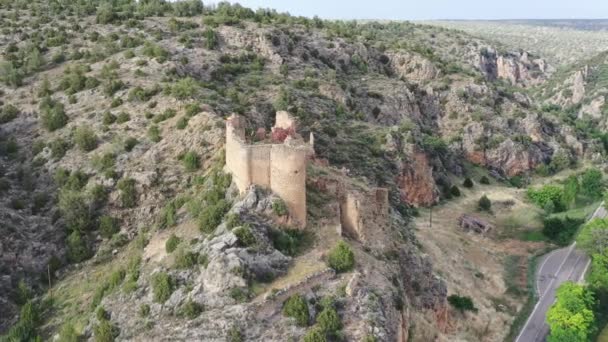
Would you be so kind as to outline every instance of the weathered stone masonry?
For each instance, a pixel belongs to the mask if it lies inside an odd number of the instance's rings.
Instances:
[[[226,122],[226,166],[241,193],[245,192],[248,187],[253,184],[270,189],[285,202],[289,210],[289,223],[293,224],[302,228],[306,226],[306,168],[308,157],[313,152],[312,140],[308,143],[304,143],[302,139],[295,134],[295,121],[285,112],[278,112],[273,130],[273,136],[279,132],[286,132],[283,143],[271,143],[247,144],[245,137],[245,126],[242,118],[233,114]]]

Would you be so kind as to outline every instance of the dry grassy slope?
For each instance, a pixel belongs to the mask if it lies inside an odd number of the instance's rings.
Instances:
[[[85,235],[97,254],[91,260],[58,272],[59,280],[47,297],[56,300],[40,329],[45,337],[55,334],[62,323],[72,321],[78,332],[92,333],[92,298],[109,276],[127,264],[131,256],[145,256],[135,294],[117,289],[103,303],[118,316],[112,316],[125,338],[139,338],[151,328],[150,336],[162,338],[169,327],[179,326],[184,339],[222,336],[247,308],[223,297],[216,300],[214,309],[203,316],[198,330],[191,327],[189,321],[167,316],[165,311],[177,310],[188,292],[208,300],[192,283],[205,281],[205,273],[170,270],[179,280],[179,294],[167,310],[155,303],[152,312],[159,325],[152,329],[149,319],[138,318],[138,304],[151,303],[150,273],[173,263],[162,254],[166,234],[154,230],[164,216],[163,206],[179,197],[196,200],[203,191],[201,180],[221,159],[224,115],[235,111],[245,115],[252,127],[270,127],[275,106],[286,107],[301,120],[303,132],[315,131],[318,155],[337,167],[343,167],[364,186],[391,186],[393,206],[399,204],[397,175],[420,172],[410,158],[416,150],[428,157],[429,189],[437,192],[458,181],[447,176],[450,171],[460,175],[462,148],[481,154],[478,138],[495,135],[491,143],[500,145],[511,136],[534,136],[549,144],[562,144],[543,131],[545,121],[535,117],[530,101],[518,89],[487,81],[476,67],[480,51],[489,44],[460,32],[402,23],[355,25],[335,22],[324,29],[283,20],[262,24],[242,20],[239,25],[202,26],[200,17],[186,18],[150,17],[120,24],[96,24],[94,16],[53,15],[44,20],[21,7],[20,15],[6,6],[0,8],[4,27],[0,39],[6,53],[2,61],[10,60],[14,42],[18,51],[27,51],[37,33],[42,36],[37,43],[45,58],[38,72],[29,73],[18,88],[1,85],[3,103],[15,105],[21,113],[13,120],[0,126],[3,149],[13,137],[19,148],[18,156],[1,155],[11,189],[1,195],[2,213],[41,220],[46,233],[21,235],[12,230],[2,239],[17,242],[1,245],[4,265],[10,264],[24,244],[34,246],[33,257],[20,259],[27,267],[21,273],[12,273],[2,285],[11,290],[22,277],[41,292],[45,290],[37,278],[53,254],[66,261],[63,223],[56,211],[57,186],[52,185],[51,176],[57,169],[81,170],[89,175],[87,190],[99,183],[108,194],[108,202],[95,215],[110,215],[120,220],[120,233],[105,239],[95,230]],[[410,333],[414,340],[426,340],[434,336],[469,336],[465,326],[455,322],[446,334],[436,332],[442,318],[441,285],[411,243],[413,233],[398,214],[383,234],[384,246],[354,244],[361,280],[345,300],[345,334],[362,339],[370,322],[387,329],[376,331],[382,339]],[[314,230],[319,242],[310,252],[296,259],[284,277],[252,289],[255,295],[293,282],[322,267],[321,259],[336,238],[332,207],[324,208]],[[46,78],[50,83],[53,98],[64,104],[68,125],[50,133],[41,126],[38,92]],[[29,204],[31,192],[19,180],[17,169],[33,170],[39,191],[51,194],[41,216],[10,205],[14,198],[23,197]],[[60,88],[68,67],[90,66],[83,76],[100,80],[102,84],[70,94]],[[528,151],[514,160],[509,146],[492,155],[497,166],[521,167],[520,159],[536,160],[541,148],[518,140],[513,144]],[[248,336],[281,340],[288,336],[301,336],[305,330],[285,324],[275,330],[263,325],[253,326]],[[134,178],[137,204],[132,208],[123,208],[116,178]],[[74,146],[76,129],[87,125],[96,134],[97,145],[88,153]],[[192,212],[183,208],[175,214],[180,225],[175,231],[187,239],[194,237]],[[313,290],[315,297],[339,291],[351,277],[350,273]],[[188,150],[197,154],[201,162],[194,172],[187,172],[178,157]],[[109,72],[124,85],[110,95],[105,92],[108,68],[113,60],[118,67]],[[109,151],[115,155],[113,178],[99,168],[99,157]],[[64,157],[51,157],[52,143],[60,137],[70,144]],[[4,290],[2,299],[11,302],[2,322],[13,321],[13,293]],[[149,90],[159,88],[142,102],[129,95],[138,87]],[[126,122],[104,123],[106,111],[130,116]],[[128,152],[123,146],[127,138],[137,138],[138,144]],[[183,128],[185,115],[193,103],[199,105]],[[33,142],[43,142],[47,146],[34,157]],[[148,132],[156,125],[162,139],[157,142]],[[397,318],[400,300],[410,314]],[[136,236],[152,239],[144,251]],[[213,30],[218,44],[209,44],[208,28]],[[459,280],[446,273],[445,279],[458,285]],[[227,301],[226,317],[222,315],[221,301]],[[434,292],[419,288],[418,278]],[[158,120],[172,109],[175,116]],[[430,139],[440,131],[443,141]],[[411,264],[395,262],[395,255]],[[459,322],[464,318],[456,315],[449,320]],[[85,55],[74,61],[78,49]],[[67,62],[55,57],[63,54]]]

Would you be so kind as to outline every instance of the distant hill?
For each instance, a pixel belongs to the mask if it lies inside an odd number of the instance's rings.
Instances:
[[[571,64],[579,60],[590,58],[606,49],[608,45],[608,20],[568,20],[556,19],[554,20],[510,20],[488,21],[431,21],[426,24],[461,30],[478,37],[500,43],[508,49],[524,49],[542,56],[555,65]]]

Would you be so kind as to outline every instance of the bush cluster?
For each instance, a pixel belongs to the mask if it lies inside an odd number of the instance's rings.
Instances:
[[[154,301],[158,303],[164,303],[170,297],[173,292],[174,288],[174,284],[172,279],[170,275],[164,272],[159,272],[152,276],[152,288]]]
[[[355,261],[354,258],[354,254],[350,246],[344,241],[340,241],[329,253],[327,260],[329,267],[333,268],[336,272],[345,272],[351,270],[354,266]]]
[[[136,205],[137,201],[137,197],[138,195],[135,187],[137,182],[131,178],[123,178],[117,183],[117,187],[120,192],[120,200],[122,207],[127,208],[132,208]]]
[[[448,297],[448,302],[455,308],[462,312],[467,311],[477,312],[478,310],[474,305],[472,300],[470,297],[464,296],[455,295],[451,295],[449,296]]]
[[[308,326],[310,317],[308,305],[304,297],[298,294],[295,294],[287,299],[284,304],[282,309],[283,315],[293,318],[298,326]]]

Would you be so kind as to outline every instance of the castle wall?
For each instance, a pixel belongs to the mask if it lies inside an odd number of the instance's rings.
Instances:
[[[370,191],[365,193],[353,192],[348,192],[344,194],[340,202],[340,217],[343,234],[362,242],[368,242],[374,239],[374,234],[380,230],[387,224],[389,203],[388,200],[388,190],[384,188],[375,188]]]
[[[259,185],[263,187],[270,188],[271,186],[270,163],[271,157],[270,157],[272,145],[252,145],[246,147],[250,150],[248,163],[250,183]]]
[[[284,201],[289,210],[289,223],[304,228],[306,224],[306,169],[307,157],[310,152],[310,146],[289,140],[282,144],[268,144],[250,145],[245,142],[243,122],[240,117],[234,116],[226,122],[226,166],[240,192],[244,193],[250,185],[254,184],[271,189],[275,193]],[[289,128],[296,124],[288,115],[283,117],[277,114],[277,122]]]
[[[287,130],[292,129],[295,131],[297,129],[295,120],[290,116],[288,112],[284,111],[278,111],[276,114],[275,120],[275,124],[273,128],[279,128]]]
[[[342,228],[343,234],[351,237],[359,241],[361,240],[363,225],[362,219],[360,216],[360,208],[359,210],[360,201],[351,193],[347,193],[343,199],[340,204],[340,217]]]
[[[272,146],[270,167],[271,175],[271,190],[281,197],[288,207],[294,224],[303,227],[306,225],[306,165],[308,149],[277,144]]]
[[[249,162],[251,150],[247,148],[240,137],[241,131],[239,126],[229,121],[227,122],[226,139],[226,165],[232,174],[232,178],[239,189],[242,193],[251,183]],[[244,136],[244,131],[241,132]]]

